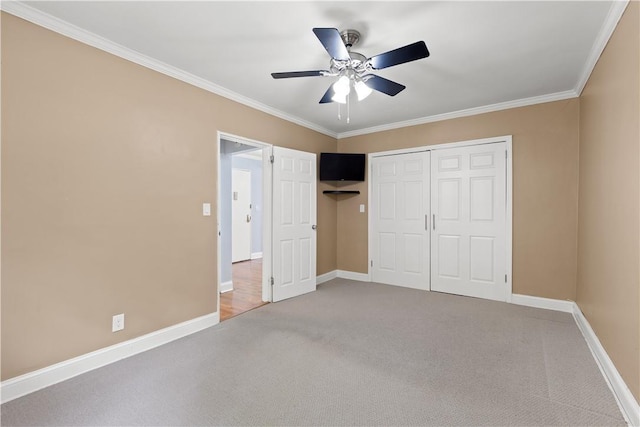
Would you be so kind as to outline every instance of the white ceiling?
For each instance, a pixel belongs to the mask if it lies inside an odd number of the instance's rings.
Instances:
[[[4,1],[3,9],[85,41],[232,98],[330,135],[340,137],[460,115],[577,96],[627,3],[590,1],[408,2],[383,1],[371,2],[325,1],[303,2],[218,2],[167,2],[163,1],[125,2],[29,2],[8,4]],[[362,33],[362,40],[353,50],[369,57],[420,40],[425,41],[431,53],[429,58],[378,71],[378,75],[406,85],[407,89],[393,98],[376,91],[364,101],[351,103],[350,124],[337,119],[337,104],[318,104],[319,100],[335,78],[315,77],[275,80],[270,77],[271,72],[329,69],[329,56],[313,33],[312,27],[354,28]]]

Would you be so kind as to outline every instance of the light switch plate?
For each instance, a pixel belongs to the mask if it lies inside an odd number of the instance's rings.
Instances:
[[[359,209],[360,213],[364,213],[365,211],[365,206],[364,204],[360,204],[359,207]]]
[[[211,216],[211,204],[209,203],[203,203],[202,208],[202,212],[203,216]]]

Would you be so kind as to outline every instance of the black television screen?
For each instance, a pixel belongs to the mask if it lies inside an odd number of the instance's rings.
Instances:
[[[365,154],[341,153],[320,153],[319,177],[320,181],[365,181]]]

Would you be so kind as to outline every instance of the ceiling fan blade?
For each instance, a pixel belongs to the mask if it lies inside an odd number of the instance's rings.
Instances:
[[[334,92],[333,88],[333,84],[331,84],[326,92],[319,102],[321,104],[325,103],[329,103],[333,102],[332,98],[335,92]]]
[[[338,30],[334,28],[313,28],[313,31],[331,57],[338,60],[349,60],[350,58],[349,53],[342,39]]]
[[[429,52],[424,41],[421,41],[393,50],[372,57],[368,60],[372,66],[372,68],[378,70],[428,57],[430,53]]]
[[[405,86],[379,76],[373,75],[367,75],[362,77],[366,85],[370,88],[386,94],[390,96],[394,96],[406,88]]]
[[[272,77],[275,79],[302,77],[324,76],[323,72],[324,73],[328,73],[328,71],[320,70],[316,70],[312,71],[307,71],[285,72],[271,73]]]

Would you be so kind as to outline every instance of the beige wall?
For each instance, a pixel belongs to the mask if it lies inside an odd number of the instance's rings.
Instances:
[[[640,10],[638,2],[631,2],[591,75],[581,97],[580,132],[580,159],[579,228],[577,302],[636,399],[640,400],[640,265],[639,235],[640,205]]]
[[[507,135],[513,135],[513,292],[556,299],[575,299],[576,270],[578,165],[578,137],[579,99],[572,99],[427,124],[338,140],[338,150],[344,152],[374,152]],[[358,204],[367,203],[367,183],[352,186],[361,191],[361,195],[338,201],[338,269],[367,273],[367,217],[358,213]]]
[[[201,217],[201,202],[216,202],[216,131],[222,131],[286,147],[309,151],[373,152],[513,134],[514,174],[513,284],[515,293],[577,301],[637,398],[640,385],[638,369],[640,252],[638,116],[638,4],[633,2],[628,9],[581,98],[455,119],[340,140],[336,140],[220,97],[71,40],[2,13],[2,380],[214,311],[217,297],[215,218]],[[358,204],[368,204],[366,182],[346,187],[362,190],[359,196],[323,196],[324,183],[318,187],[318,275],[337,269],[358,272],[367,272],[367,215],[358,212]],[[110,331],[111,315],[125,311],[127,329],[114,335]],[[578,216],[578,164],[580,168],[580,212]]]
[[[202,217],[201,203],[216,201],[217,130],[286,147],[315,152],[336,150],[336,140],[202,90],[2,13],[2,380],[215,311],[217,306],[215,217]],[[336,200],[322,195],[320,185],[318,201],[318,275],[335,269]],[[123,312],[126,316],[126,330],[114,334],[110,331],[111,315]]]

